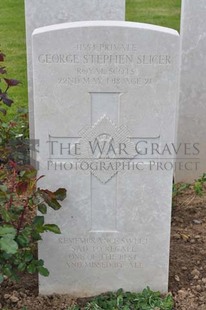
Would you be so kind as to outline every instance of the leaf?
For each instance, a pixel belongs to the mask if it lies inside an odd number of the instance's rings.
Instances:
[[[46,214],[47,212],[47,208],[46,204],[42,203],[38,205],[38,211],[42,213],[42,214]]]
[[[61,234],[60,228],[56,225],[54,224],[45,224],[43,227],[45,231],[50,231],[56,234]]]
[[[20,272],[23,272],[26,268],[26,264],[23,262],[19,264],[17,268]]]
[[[31,252],[28,251],[24,253],[24,261],[28,263],[29,262],[33,259],[33,256]]]
[[[43,224],[44,226],[44,216],[36,216],[33,221],[33,227],[32,236],[35,240],[39,240],[40,235],[38,235],[44,232]]]
[[[37,241],[42,240],[41,236],[39,231],[33,230],[31,234],[31,235],[33,239],[33,240]],[[43,228],[42,231],[40,232],[43,232]]]
[[[55,193],[54,191],[54,194],[57,200],[58,200],[62,201],[66,198],[67,190],[63,188],[59,188]]]
[[[13,100],[9,99],[6,93],[1,93],[0,96],[0,100],[2,100],[4,104],[10,107],[11,107],[11,106],[13,102]]]
[[[1,212],[2,219],[6,222],[10,222],[11,218],[11,216],[9,212],[5,209],[4,208]]]
[[[12,237],[14,236],[10,235],[12,236],[7,235],[5,236],[3,236],[0,240],[0,248],[3,252],[4,251],[9,254],[16,254],[18,250],[18,244],[14,241]]]
[[[44,261],[41,259],[40,258],[37,262],[38,266],[43,266],[44,265]]]
[[[29,245],[30,240],[28,236],[25,234],[20,234],[16,239],[18,243],[21,247],[25,247]]]
[[[36,178],[37,173],[36,169],[32,168],[34,167],[29,167],[29,170],[25,171],[22,172],[24,172],[23,177],[23,178],[30,179]]]
[[[6,225],[2,226],[0,228],[0,236],[11,235],[13,236],[13,240],[16,234],[16,229],[14,227]]]
[[[13,79],[8,79],[4,78],[4,80],[7,84],[8,86],[13,87],[11,86],[16,86],[21,83],[20,81]]]
[[[48,269],[42,266],[39,266],[38,269],[39,273],[43,276],[48,277],[49,276],[49,272]]]
[[[33,260],[27,267],[27,271],[32,274],[36,272],[37,268],[37,267],[34,262]]]
[[[120,294],[117,298],[117,304],[118,308],[122,306],[123,306],[123,296],[121,295]]]
[[[59,210],[61,207],[61,206],[56,199],[50,199],[52,200],[48,200],[46,201],[49,206],[53,209],[55,210]]]
[[[44,216],[36,216],[33,221],[33,224],[36,226],[43,226],[44,224]]]
[[[48,190],[39,190],[39,193],[47,204],[53,209],[55,210],[59,210],[61,207],[61,206],[56,199],[55,194],[52,192]]]
[[[20,195],[24,194],[27,190],[28,188],[28,183],[26,182],[21,181],[17,184],[16,188],[17,194]]]
[[[40,189],[39,191],[41,195],[42,193],[43,198],[46,200],[50,200],[55,198],[55,197],[54,193],[50,191],[47,189],[46,190]]]

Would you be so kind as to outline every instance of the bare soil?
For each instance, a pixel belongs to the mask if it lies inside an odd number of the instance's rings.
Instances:
[[[191,186],[175,197],[173,203],[172,224],[171,241],[170,264],[169,291],[173,294],[175,301],[175,310],[206,310],[206,190],[202,196],[197,196]],[[59,295],[55,294],[50,296],[38,296],[38,280],[36,275],[24,275],[19,284],[14,284],[7,282],[0,286],[0,309],[11,310],[23,309],[28,310],[61,310],[65,309],[76,301],[70,295]]]

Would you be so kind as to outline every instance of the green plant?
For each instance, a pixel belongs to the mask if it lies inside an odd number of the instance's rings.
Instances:
[[[68,308],[66,309],[69,310],[80,310],[80,307],[77,305],[73,305]]]
[[[28,138],[29,134],[28,118],[28,114],[26,109],[18,109],[16,115],[12,120],[8,121],[5,117],[7,113],[7,109],[11,107],[14,101],[10,98],[8,93],[10,89],[20,84],[21,83],[17,80],[5,78],[5,74],[7,73],[5,66],[0,65],[0,115],[1,113],[0,122],[0,163],[6,163],[10,159],[15,161],[28,162],[27,156],[24,155],[29,153],[29,148],[25,143]],[[1,51],[0,54],[0,63],[4,62],[5,56]]]
[[[41,177],[37,179],[36,174],[36,170],[30,166],[19,166],[13,162],[9,162],[8,167],[1,167],[0,172],[0,284],[6,277],[14,281],[18,280],[21,272],[35,273],[38,272],[44,276],[48,276],[49,272],[44,266],[43,260],[36,258],[36,242],[41,240],[41,236],[44,232],[49,231],[57,234],[61,234],[59,227],[54,224],[49,224],[45,223],[44,216],[47,212],[48,206],[54,210],[58,210],[62,207],[58,201],[63,201],[66,196],[66,190],[61,188],[54,192],[36,187],[36,183]],[[43,215],[36,215],[37,210]],[[29,217],[34,219],[29,221]]]
[[[87,304],[84,309],[87,310],[101,310],[102,308],[98,306],[98,304],[94,301],[90,303],[87,303]]]
[[[78,310],[82,309],[87,310],[172,310],[174,305],[172,297],[169,293],[164,299],[159,292],[154,292],[148,287],[141,292],[142,293],[137,293],[125,292],[121,289],[114,293],[110,292],[93,298],[88,302],[86,304],[84,308],[80,308],[78,305],[68,308],[68,310]]]
[[[28,115],[26,110],[19,109],[20,113],[11,121],[7,122],[1,120],[0,135],[0,162],[5,164],[10,160],[23,164],[29,164],[30,160],[30,141],[28,138],[28,133],[29,129],[28,122]]]
[[[20,84],[20,81],[14,79],[10,79],[3,77],[7,72],[6,67],[1,65],[0,68],[0,112],[4,115],[6,115],[7,111],[4,107],[4,106],[11,107],[13,100],[8,96],[8,92],[10,88],[16,86]],[[3,54],[0,50],[0,62],[4,62],[5,58],[5,54]]]
[[[17,113],[14,118],[10,121],[5,120],[3,117],[0,119],[1,125],[0,134],[1,132],[0,141],[0,145],[5,147],[6,146],[13,140],[17,140],[16,139],[20,140],[24,139],[28,139],[29,135],[28,115],[28,113],[27,109],[21,109],[21,108],[17,110]]]
[[[175,197],[190,187],[190,184],[186,183],[179,183],[177,184],[173,184],[173,198]]]
[[[204,173],[199,179],[195,180],[194,187],[195,193],[200,196],[203,194],[204,185],[206,181],[206,173]]]

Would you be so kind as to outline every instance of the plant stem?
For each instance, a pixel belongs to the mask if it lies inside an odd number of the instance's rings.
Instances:
[[[15,168],[13,171],[12,179],[11,190],[11,192],[9,202],[7,208],[8,211],[11,207],[13,202],[13,197],[12,193],[13,194],[15,190],[15,182],[17,173]]]
[[[25,204],[24,203],[24,208],[21,214],[17,228],[17,236],[18,236],[20,231],[22,227],[22,225],[24,221],[25,216],[27,207],[28,207],[29,202],[29,198],[27,198]]]

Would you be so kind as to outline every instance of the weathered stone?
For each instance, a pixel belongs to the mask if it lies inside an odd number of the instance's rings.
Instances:
[[[206,63],[205,59],[206,49],[206,0],[182,0],[182,7],[181,34],[181,54],[180,87],[180,98],[179,115],[177,135],[177,146],[184,143],[185,147],[180,149],[177,157],[179,158],[178,162],[182,162],[182,169],[177,169],[175,175],[175,182],[192,182],[206,172],[206,141],[205,137],[206,127],[205,117],[206,113],[206,74]]]
[[[40,167],[39,175],[47,175],[41,180],[40,186],[55,189],[59,187],[67,188],[69,194],[68,199],[64,201],[62,210],[57,213],[51,210],[46,218],[47,222],[59,224],[62,232],[60,237],[48,233],[39,246],[39,252],[50,272],[49,278],[40,278],[40,292],[44,294],[57,293],[69,293],[79,296],[94,295],[105,291],[116,290],[120,287],[126,290],[135,291],[141,290],[147,286],[154,290],[167,291],[171,213],[172,182],[173,170],[159,169],[161,163],[163,168],[165,161],[151,151],[152,142],[161,146],[167,143],[174,142],[176,102],[178,79],[179,37],[176,31],[156,26],[132,23],[95,21],[97,22],[82,22],[58,25],[37,29],[33,36],[34,92],[35,138],[40,140],[40,148],[37,157]]]

